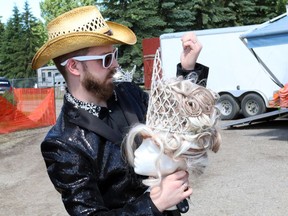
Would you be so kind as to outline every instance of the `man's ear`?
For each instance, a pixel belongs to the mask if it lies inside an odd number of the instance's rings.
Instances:
[[[67,61],[66,69],[68,72],[76,76],[79,76],[80,75],[79,71],[79,67],[78,65],[80,64],[77,64],[78,62],[72,59],[69,59],[68,63]]]

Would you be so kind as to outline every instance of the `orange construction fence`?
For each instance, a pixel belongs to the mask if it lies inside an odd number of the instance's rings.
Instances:
[[[269,101],[269,105],[273,107],[275,107],[288,108],[288,83],[286,83],[283,88],[279,89],[279,90],[274,92],[273,96],[273,100]]]
[[[53,125],[56,121],[56,117],[54,92],[54,88],[15,88],[11,94],[14,98],[14,102],[8,101],[6,97],[0,96],[0,134],[8,133],[14,131],[29,129],[47,126]]]
[[[278,94],[279,94],[280,103],[280,107],[288,107],[288,83],[286,84],[285,85],[285,86],[279,90]]]

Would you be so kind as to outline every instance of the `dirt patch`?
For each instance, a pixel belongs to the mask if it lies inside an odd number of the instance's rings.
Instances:
[[[283,216],[287,214],[288,192],[288,132],[288,119],[281,120],[233,129],[222,130],[223,144],[218,154],[210,153],[209,158],[209,165],[202,176],[193,181],[193,194],[191,198],[190,211],[186,215],[208,216],[239,215]],[[53,187],[49,179],[40,151],[40,144],[50,127],[21,131],[8,134],[0,135],[0,210],[0,215],[26,215],[57,216],[67,215],[63,206],[59,195]],[[62,101],[57,102],[57,116],[59,112]]]

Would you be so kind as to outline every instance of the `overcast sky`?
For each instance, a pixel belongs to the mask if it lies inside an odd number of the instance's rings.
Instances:
[[[16,5],[21,13],[23,11],[25,0],[0,0],[0,16],[2,16],[1,21],[2,23],[6,23],[8,19],[12,17],[14,4],[15,5]],[[32,14],[37,18],[41,18],[40,15],[40,9],[39,2],[42,0],[28,0],[29,5],[31,9]]]

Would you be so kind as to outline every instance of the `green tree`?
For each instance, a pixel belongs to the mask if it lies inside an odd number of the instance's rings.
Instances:
[[[282,14],[286,12],[286,5],[288,4],[288,0],[278,0],[276,4],[276,11],[278,14]]]
[[[220,25],[225,26],[225,22],[229,21],[230,19],[234,20],[235,19],[232,15],[228,16],[226,15],[229,14],[229,10],[222,5],[221,1],[211,0],[196,0],[192,1],[188,0],[182,0],[184,1],[178,0],[174,1],[170,0],[171,1],[163,1],[161,11],[165,18],[164,19],[168,24],[172,30],[178,32],[178,31],[199,30],[209,28],[213,28]]]
[[[48,24],[51,20],[60,15],[64,13],[77,7],[90,5],[94,5],[95,4],[95,0],[44,0],[40,2],[41,17],[45,20],[45,24]]]
[[[43,0],[40,4],[42,15],[46,24],[52,19],[61,14],[76,7],[86,5],[97,5],[104,17],[111,21],[117,22],[127,26],[135,32],[138,40],[136,46],[121,46],[119,51],[120,53],[119,63],[126,69],[132,68],[136,64],[138,70],[143,66],[142,51],[142,40],[145,38],[158,37],[163,33],[205,29],[227,27],[237,26],[261,23],[274,17],[285,11],[285,4],[287,4],[287,0],[192,0],[102,0]]]
[[[22,35],[21,16],[19,10],[16,5],[15,7],[14,5],[13,12],[13,17],[8,20],[7,25],[4,32],[0,55],[1,62],[0,69],[6,77],[11,78],[16,78],[18,77],[18,73],[24,68],[20,66],[22,65],[19,61],[20,55],[21,41],[23,40]]]
[[[187,31],[187,30],[192,28],[192,24],[195,23],[196,19],[196,14],[195,10],[192,10],[193,6],[193,1],[187,0],[182,1],[180,0],[168,0],[166,1],[159,1],[159,5],[158,12],[166,23],[167,23],[164,29],[163,28],[161,33],[166,33],[178,31]]]
[[[44,39],[42,35],[43,31],[43,23],[35,18],[32,14],[27,1],[26,0],[24,8],[24,12],[22,15],[22,24],[23,38],[21,50],[21,62],[23,62],[23,65],[25,74],[22,74],[21,77],[35,77],[36,75],[35,71],[31,68],[31,62],[34,55],[38,48],[44,43]]]
[[[255,2],[255,7],[254,12],[255,10],[255,16],[250,17],[254,24],[257,24],[262,23],[271,19],[280,14],[277,14],[276,11],[277,1],[275,0],[254,0]]]
[[[158,14],[157,8],[159,7],[158,1],[145,0],[133,1],[119,1],[115,0],[109,1],[105,0],[98,4],[102,11],[103,17],[107,18],[111,21],[115,22],[120,23],[127,26],[133,30],[136,34],[137,38],[137,44],[133,46],[121,46],[119,51],[121,57],[119,60],[119,64],[124,68],[130,69],[136,64],[139,73],[139,68],[141,68],[143,63],[142,50],[142,42],[143,38],[158,37],[161,33],[166,24],[163,20]]]
[[[243,25],[248,24],[246,20],[249,15],[254,14],[253,10],[255,9],[255,5],[252,1],[248,0],[220,0],[222,1],[214,0],[194,0],[191,9],[195,11],[195,19],[196,17],[195,23],[192,24],[194,29],[205,29],[216,28],[229,27]]]
[[[4,76],[4,73],[1,67],[2,63],[3,65],[2,61],[1,56],[1,50],[4,48],[2,48],[4,45],[4,36],[5,28],[4,24],[0,21],[0,77]]]
[[[31,61],[37,49],[42,45],[44,40],[43,35],[43,24],[32,15],[30,9],[28,2],[26,0],[23,14],[20,14],[19,9],[14,5],[13,11],[13,15],[8,21],[5,27],[0,48],[0,70],[5,77],[10,78],[21,78],[34,77],[36,76],[35,72],[31,68]]]
[[[243,25],[254,24],[252,19],[250,19],[251,17],[256,15],[255,8],[255,4],[253,1],[249,0],[225,0],[227,1],[223,1],[221,7],[225,8],[228,13],[224,16],[228,17],[230,16],[234,18],[223,22],[226,23],[222,26],[219,27],[223,27],[239,26]]]

